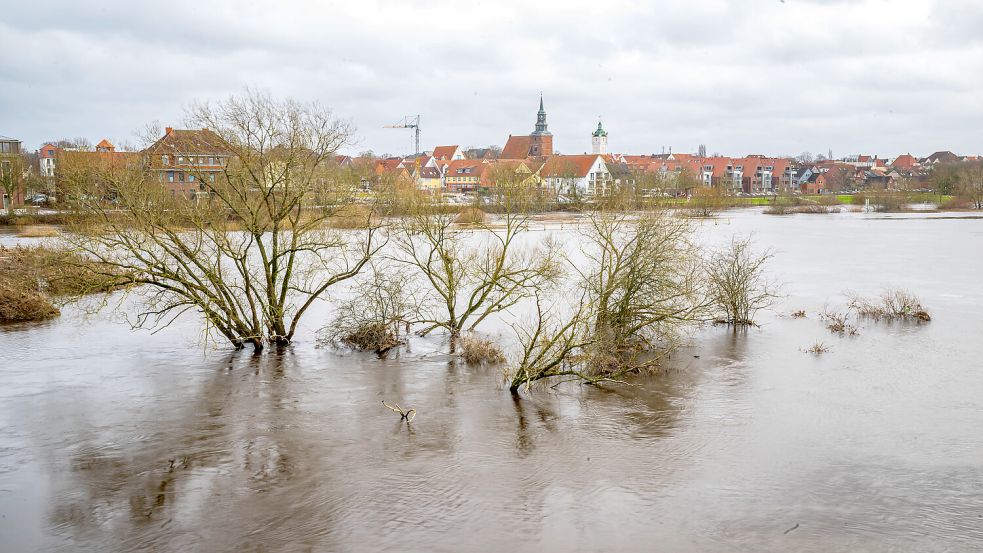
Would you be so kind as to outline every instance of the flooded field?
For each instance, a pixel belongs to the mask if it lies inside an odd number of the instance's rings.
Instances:
[[[441,338],[414,339],[407,349],[388,359],[316,347],[310,329],[326,321],[325,311],[308,317],[308,331],[286,352],[261,356],[202,348],[196,320],[184,319],[157,334],[132,330],[115,315],[86,316],[71,306],[52,322],[0,328],[0,549],[7,551],[580,551],[728,552],[733,551],[980,551],[983,543],[983,219],[935,213],[767,216],[745,209],[700,224],[703,239],[716,244],[753,231],[756,245],[775,249],[770,272],[784,284],[785,298],[746,333],[710,326],[695,337],[693,347],[674,355],[665,374],[639,376],[628,386],[543,388],[516,400],[502,387],[499,368],[469,368],[449,355]],[[934,319],[929,324],[863,323],[855,337],[833,336],[817,318],[825,306],[843,308],[846,291],[875,295],[885,286],[901,286],[917,294]],[[410,426],[381,405],[382,399],[418,410]],[[819,340],[832,350],[818,357],[801,351]],[[807,318],[788,316],[802,308]],[[0,244],[20,241],[7,234]]]

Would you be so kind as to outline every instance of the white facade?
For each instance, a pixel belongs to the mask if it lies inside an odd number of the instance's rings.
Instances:
[[[611,184],[611,175],[602,157],[598,154],[584,173],[576,172],[570,175],[546,175],[543,182],[552,187],[560,195],[588,197],[606,193]]]
[[[607,153],[607,143],[608,139],[606,135],[601,136],[592,136],[592,153],[597,154],[603,154]]]

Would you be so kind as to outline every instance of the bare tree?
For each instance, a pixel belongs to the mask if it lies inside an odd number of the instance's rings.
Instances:
[[[957,190],[959,194],[969,200],[976,209],[983,209],[983,162],[979,161],[966,163],[962,169]]]
[[[536,293],[535,300],[535,316],[530,324],[515,326],[520,348],[515,360],[506,370],[505,376],[512,394],[517,394],[522,387],[527,390],[534,382],[545,379],[567,376],[580,380],[593,381],[597,378],[583,371],[577,361],[577,355],[592,343],[588,316],[589,310],[583,308],[583,302],[567,319],[562,319],[543,305],[542,298]]]
[[[505,212],[495,220],[465,227],[456,224],[456,214],[443,212],[439,208],[428,203],[419,203],[413,213],[403,218],[393,236],[398,253],[394,260],[414,268],[430,289],[434,307],[424,314],[418,322],[424,325],[421,334],[425,335],[438,328],[443,328],[456,338],[464,330],[473,330],[489,316],[511,307],[537,290],[547,287],[558,278],[560,267],[557,250],[550,240],[531,247],[524,246],[520,239],[528,223],[528,199],[522,188],[502,192]]]
[[[174,138],[181,171],[193,177],[197,191],[193,199],[173,192],[154,156],[91,168],[62,184],[69,186],[78,218],[69,239],[76,248],[129,277],[146,303],[133,325],[154,327],[168,324],[186,310],[202,314],[208,327],[238,349],[250,344],[258,352],[268,343],[283,345],[291,341],[305,312],[332,286],[357,274],[384,243],[377,222],[360,233],[331,231],[324,224],[351,184],[338,182],[328,163],[339,147],[350,143],[352,128],[318,105],[276,100],[263,93],[249,91],[215,104],[196,104],[188,110],[187,126],[211,131]],[[227,161],[203,164],[196,152],[221,150]]]
[[[704,321],[708,305],[697,248],[690,240],[691,226],[687,221],[665,210],[642,213],[637,216],[618,211],[593,213],[589,218],[584,240],[585,268],[580,269],[581,281],[590,310],[593,340],[601,344],[602,349],[629,363],[634,352],[669,351],[675,347],[685,330]]]
[[[753,250],[750,236],[743,238],[733,237],[727,247],[714,253],[710,258],[707,269],[707,273],[712,301],[719,313],[715,322],[737,326],[750,326],[755,324],[754,319],[756,312],[771,305],[778,296],[777,285],[767,279],[764,273],[765,266],[773,254],[769,251],[758,253]]]

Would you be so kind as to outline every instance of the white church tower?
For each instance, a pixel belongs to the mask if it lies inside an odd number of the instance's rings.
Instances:
[[[607,132],[603,129],[600,120],[596,129],[592,136],[592,140],[593,154],[607,154],[607,145],[608,139]]]

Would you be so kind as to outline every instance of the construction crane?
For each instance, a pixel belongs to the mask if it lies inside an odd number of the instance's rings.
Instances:
[[[415,136],[414,145],[415,149],[414,154],[419,156],[420,150],[420,135],[421,131],[420,124],[420,115],[414,116],[406,116],[394,125],[387,125],[383,128],[410,128],[414,129],[414,138]]]

